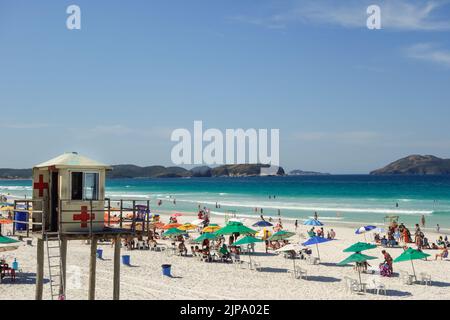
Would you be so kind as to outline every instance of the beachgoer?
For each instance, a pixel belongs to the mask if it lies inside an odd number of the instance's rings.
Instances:
[[[422,215],[421,221],[422,227],[425,227],[425,215]]]
[[[297,231],[298,225],[298,220],[295,220],[295,231]]]
[[[436,261],[439,257],[442,261],[443,259],[448,257],[448,251],[447,247],[444,247],[441,253],[435,255],[435,259]]]
[[[382,249],[382,253],[384,257],[384,261],[380,266],[384,264],[387,264],[389,268],[390,271],[393,272],[393,260],[389,253],[387,251],[383,250]]]
[[[440,226],[441,225],[437,224],[436,229],[437,233],[441,232],[440,231]]]
[[[318,220],[318,215],[316,211],[314,214],[314,219],[317,220]]]

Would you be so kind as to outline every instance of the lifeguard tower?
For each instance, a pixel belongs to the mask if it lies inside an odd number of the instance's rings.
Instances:
[[[99,240],[113,240],[115,244],[114,255],[114,274],[113,299],[119,299],[120,283],[120,255],[121,239],[135,235],[135,225],[136,201],[128,200],[133,204],[133,208],[123,208],[124,201],[120,200],[120,209],[111,209],[111,199],[105,198],[105,191],[106,171],[111,170],[109,166],[84,157],[75,152],[67,153],[33,167],[33,200],[16,200],[15,211],[27,212],[26,225],[26,234],[30,237],[30,231],[37,239],[37,246],[36,299],[41,301],[43,294],[44,259],[44,244],[47,248],[48,265],[52,300],[56,297],[65,298],[67,242],[71,240],[90,240],[90,262],[88,299],[95,300],[95,283],[97,244]],[[111,215],[113,211],[120,212],[119,225],[111,225]],[[131,218],[122,218],[124,210],[133,212]],[[123,221],[131,221],[130,228],[122,228]],[[143,222],[141,231],[145,231],[145,223]],[[147,215],[147,231],[149,220],[149,215]],[[149,212],[149,200],[146,205]],[[19,222],[24,221],[14,221],[14,225]]]

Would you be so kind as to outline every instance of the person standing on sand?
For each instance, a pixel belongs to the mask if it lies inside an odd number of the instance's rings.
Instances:
[[[441,232],[440,231],[440,226],[441,225],[437,224],[436,229],[437,233]]]
[[[425,217],[423,214],[421,220],[422,227],[425,227]]]
[[[295,220],[295,231],[297,231],[298,225],[298,220]]]
[[[265,220],[262,214],[261,213],[260,217],[262,221],[266,221]]]
[[[316,211],[314,214],[314,219],[317,220],[318,220],[318,215]]]

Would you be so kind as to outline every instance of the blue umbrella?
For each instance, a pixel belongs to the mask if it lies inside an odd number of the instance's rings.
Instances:
[[[317,248],[318,253],[318,257],[320,261],[320,255],[318,245],[319,243],[323,243],[328,242],[333,240],[321,237],[315,236],[307,240],[306,242],[302,243],[305,246],[313,245],[315,244]]]
[[[323,222],[322,224],[319,220],[313,219],[309,219],[304,222],[304,225],[317,226],[323,226]]]
[[[365,233],[372,230],[376,229],[376,226],[370,225],[366,225],[368,226],[364,226],[359,228],[355,231],[355,234],[364,234],[364,237],[366,241],[367,241]]]
[[[274,225],[272,224],[271,223],[264,220],[256,222],[251,226],[256,227],[270,227]]]
[[[366,225],[368,226],[364,226],[359,228],[355,231],[355,234],[361,234],[366,232],[369,231],[376,229],[378,227],[371,225]]]

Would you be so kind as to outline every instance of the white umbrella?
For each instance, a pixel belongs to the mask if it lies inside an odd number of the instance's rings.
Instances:
[[[191,222],[192,225],[200,226],[204,224],[205,222],[205,220],[201,219],[197,219]]]
[[[238,222],[244,224],[244,223],[246,219],[242,218],[231,218],[227,221],[230,222]]]
[[[289,244],[287,245],[282,247],[274,251],[277,252],[284,252],[295,251],[295,252],[300,250],[304,247],[298,244]],[[293,261],[294,275],[296,271],[295,260],[295,254],[292,260],[294,260]]]

